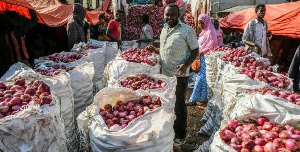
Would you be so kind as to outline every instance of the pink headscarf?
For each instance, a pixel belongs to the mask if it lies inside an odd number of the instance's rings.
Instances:
[[[199,45],[199,49],[200,53],[206,54],[214,49],[218,46],[218,43],[217,34],[209,16],[205,14],[201,14],[198,18],[198,21],[200,21],[200,20],[204,22],[204,28],[199,35],[198,41]]]

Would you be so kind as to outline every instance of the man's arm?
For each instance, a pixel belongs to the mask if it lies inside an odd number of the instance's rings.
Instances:
[[[289,77],[295,79],[299,70],[300,62],[300,46],[299,46],[295,53],[294,57],[290,66],[287,74],[288,74]]]
[[[185,74],[188,67],[192,64],[199,54],[199,45],[197,40],[196,33],[194,30],[195,29],[190,28],[190,30],[188,30],[186,40],[188,45],[191,50],[190,56],[188,58],[184,63],[185,64],[181,64],[176,67],[177,71],[177,72],[179,75],[183,75]]]

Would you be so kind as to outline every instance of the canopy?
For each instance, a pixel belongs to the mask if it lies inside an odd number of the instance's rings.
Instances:
[[[280,35],[287,36],[293,38],[300,38],[300,2],[292,2],[290,3],[286,3],[274,5],[266,5],[266,13],[265,18],[268,22],[268,27],[272,34],[276,35]],[[256,17],[255,8],[250,8],[240,12],[229,15],[221,20],[220,23],[221,28],[244,29],[247,23]]]
[[[47,25],[51,27],[55,27],[63,25],[67,23],[72,16],[73,9],[73,5],[65,5],[61,4],[58,0],[29,0],[31,1],[23,0],[1,0],[0,3],[0,11],[4,11],[3,12],[7,10],[14,11],[30,19],[30,15],[28,9],[32,9],[36,11],[38,15],[39,19],[39,23],[42,23]]]
[[[103,9],[101,4],[97,9],[91,11],[87,11],[86,14],[86,18],[90,23],[91,25],[95,25],[99,22],[98,17],[100,14],[104,12],[108,12],[107,11],[111,3],[111,0],[105,0],[105,2],[103,4]],[[108,14],[106,13],[106,17]]]

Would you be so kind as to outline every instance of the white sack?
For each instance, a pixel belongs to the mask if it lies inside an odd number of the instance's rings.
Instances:
[[[175,116],[172,108],[165,108],[165,103],[170,101],[161,96],[162,106],[131,121],[126,128],[116,132],[108,130],[108,129],[99,112],[99,106],[94,105],[93,108],[89,108],[88,115],[84,112],[78,117],[79,128],[87,133],[90,139],[90,144],[92,151],[100,151],[104,152],[113,151],[119,152],[124,151],[131,151],[148,152],[156,151],[167,152],[172,151],[173,147],[174,132],[173,127]],[[152,95],[146,92],[137,93],[132,90],[125,88],[103,88],[95,97],[96,102],[100,101],[100,106],[103,107],[104,105],[109,103],[113,105],[119,100],[126,101],[132,99],[138,99],[144,95]]]
[[[155,81],[161,80],[167,84],[167,86],[162,88],[156,89],[152,89],[146,90],[147,92],[158,95],[163,96],[168,99],[172,103],[169,105],[173,107],[175,106],[176,98],[175,92],[176,92],[177,79],[174,75],[174,77],[169,77],[165,75],[161,74],[146,74],[147,76],[155,79]],[[135,73],[133,74],[128,74],[124,75],[121,77],[116,81],[110,84],[108,84],[108,87],[122,87],[121,85],[121,81],[125,79],[126,77],[140,75],[143,73]],[[139,91],[144,91],[142,90],[136,90]]]
[[[18,152],[29,151],[43,151],[47,152],[60,151],[66,151],[66,138],[64,134],[64,127],[63,122],[60,115],[59,100],[51,90],[52,94],[53,100],[50,105],[41,105],[43,106],[29,104],[27,108],[14,115],[11,115],[0,119],[0,149],[6,152],[14,151]]]
[[[80,65],[76,66],[76,68],[68,72],[70,75],[71,82],[71,86],[73,91],[74,103],[74,109],[75,117],[77,117],[85,108],[86,107],[92,103],[93,99],[93,85],[92,81],[94,74],[94,70],[93,63],[91,62],[87,62]]]

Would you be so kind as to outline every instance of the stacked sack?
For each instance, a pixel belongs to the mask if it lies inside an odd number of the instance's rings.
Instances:
[[[111,61],[107,66],[105,70],[105,81],[100,88],[104,86],[103,84],[111,84],[122,76],[126,74],[137,73],[156,74],[160,73],[160,70],[159,59],[158,55],[145,50],[135,48],[126,51],[119,54],[118,55],[115,60]]]
[[[42,63],[33,70],[21,63],[14,64],[14,65],[10,67],[9,71],[3,76],[3,80],[13,76],[16,77],[21,76],[24,78],[31,78],[40,79],[49,84],[51,88],[59,98],[60,100],[60,112],[63,119],[64,124],[65,128],[65,136],[66,134],[68,148],[73,147],[74,142],[75,138],[74,112],[74,100],[71,86],[71,82],[70,77],[68,73],[62,70],[53,68],[52,64],[47,64],[47,62]]]
[[[173,113],[174,108],[167,105],[171,105],[170,101],[163,97],[142,91],[136,92],[126,88],[103,88],[95,97],[95,104],[91,105],[87,110],[80,114],[77,119],[79,127],[83,133],[85,138],[87,148],[93,151],[160,151],[165,152],[172,151],[174,135],[173,125],[175,117]],[[110,114],[112,110],[114,114]],[[124,104],[127,105],[124,109]]]
[[[235,109],[237,105],[237,101],[241,98],[245,96],[244,90],[260,88],[266,86],[273,88],[289,89],[291,84],[290,79],[272,72],[272,71],[277,68],[269,66],[269,62],[267,59],[261,58],[255,53],[250,54],[242,49],[227,52],[227,54],[217,59],[218,66],[218,72],[216,81],[214,86],[214,97],[209,103],[203,118],[201,119],[208,122],[200,129],[199,133],[207,135],[212,137],[208,142],[208,143],[212,142],[213,137],[211,136],[218,130],[222,120],[231,118],[231,114],[235,112],[235,110],[241,112],[241,107]],[[283,86],[277,85],[271,82],[266,83],[262,80],[262,76],[257,73],[266,73],[266,75],[272,75],[276,81],[283,81],[281,82],[290,81]],[[198,150],[203,152],[203,149],[207,150],[210,144],[205,144],[207,145],[200,146]],[[249,75],[253,70],[257,72],[255,77],[250,77],[253,75]]]
[[[160,74],[146,74],[139,73],[135,74],[128,74],[124,75],[121,77],[116,81],[111,84],[108,84],[108,86],[117,87],[122,87],[129,88],[135,91],[138,90],[144,90],[149,91],[149,93],[157,94],[158,95],[163,96],[169,100],[173,107],[175,106],[176,97],[175,94],[177,81],[176,77],[168,77],[164,75]]]
[[[60,52],[62,53],[58,53],[43,57],[42,56],[39,60],[35,60],[36,63],[40,64],[44,62],[50,63],[53,67],[54,66],[59,69],[65,69],[68,73],[70,75],[71,85],[73,93],[74,101],[74,114],[76,118],[79,114],[79,113],[83,111],[86,106],[91,104],[93,99],[93,86],[94,68],[93,64],[87,56],[88,54],[85,52]]]
[[[60,102],[48,84],[38,78],[31,78],[27,77],[26,80],[16,75],[15,76],[7,77],[6,81],[0,82],[0,102],[0,135],[0,146],[1,151],[66,151],[66,138],[63,132],[65,132],[63,122],[61,118],[59,106]]]
[[[102,79],[105,67],[105,48],[104,44],[99,43],[95,43],[100,41],[93,42],[95,41],[88,41],[90,42],[86,44],[84,43],[80,43],[74,46],[72,50],[73,51],[83,51],[87,53],[87,56],[93,63],[95,73],[93,78],[93,82],[94,86]]]

